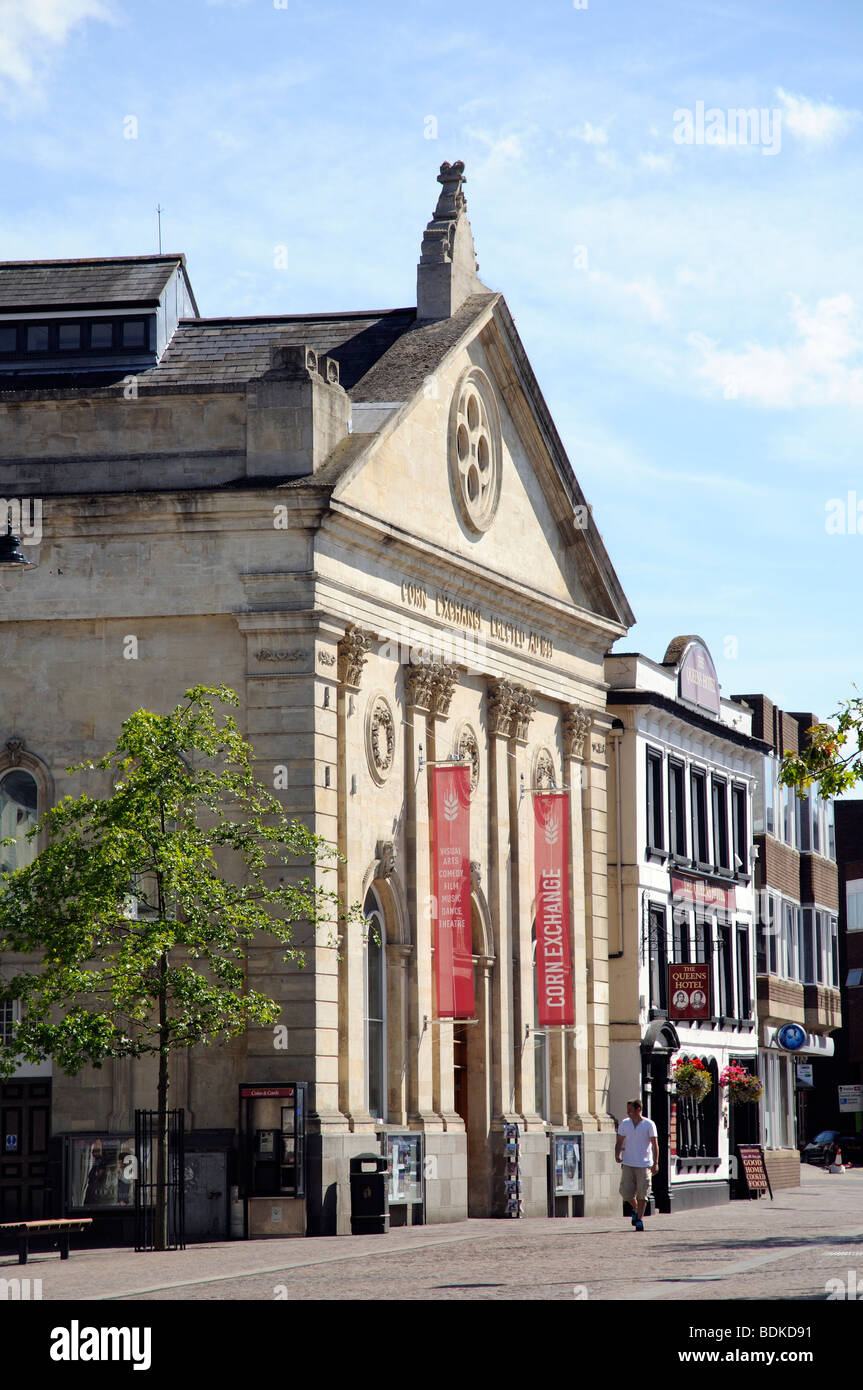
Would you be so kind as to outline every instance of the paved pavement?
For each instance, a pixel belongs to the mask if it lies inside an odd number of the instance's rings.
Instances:
[[[804,1167],[801,1188],[778,1191],[774,1201],[738,1202],[646,1220],[644,1234],[636,1233],[623,1218],[467,1222],[396,1230],[382,1236],[224,1242],[191,1246],[184,1252],[137,1254],[128,1250],[75,1250],[65,1263],[54,1253],[35,1253],[24,1270],[13,1257],[0,1257],[0,1277],[41,1279],[43,1300],[179,1301],[272,1300],[616,1300],[825,1299],[838,1282],[863,1295],[863,1169],[835,1175]]]

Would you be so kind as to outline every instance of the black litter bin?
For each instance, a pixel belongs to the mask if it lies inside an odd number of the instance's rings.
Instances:
[[[387,1233],[389,1229],[389,1213],[387,1183],[388,1158],[376,1153],[363,1153],[350,1158],[351,1222],[351,1234],[366,1234]]]

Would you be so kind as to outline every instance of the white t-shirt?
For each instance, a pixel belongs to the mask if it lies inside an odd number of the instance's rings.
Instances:
[[[652,1139],[657,1137],[657,1129],[655,1123],[647,1117],[643,1117],[636,1127],[628,1116],[619,1124],[618,1135],[625,1139],[621,1162],[626,1166],[649,1168],[653,1167]]]

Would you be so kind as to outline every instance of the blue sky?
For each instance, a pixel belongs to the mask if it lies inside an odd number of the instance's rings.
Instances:
[[[762,689],[784,707],[828,715],[861,677],[859,601],[863,535],[848,524],[848,492],[863,496],[860,413],[863,402],[861,159],[863,148],[863,21],[858,0],[748,0],[748,4],[612,0],[475,3],[460,13],[434,2],[341,4],[270,0],[0,0],[0,255],[3,259],[145,253],[156,249],[155,203],[163,204],[164,250],[185,252],[201,312],[209,315],[376,308],[413,304],[420,237],[434,205],[440,161],[465,159],[468,204],[483,281],[504,293],[638,622],[623,645],[659,659],[673,634],[697,631],[711,646],[725,694]],[[699,107],[711,118],[710,138],[684,144],[685,117]],[[735,141],[733,111],[752,107],[768,117]]]

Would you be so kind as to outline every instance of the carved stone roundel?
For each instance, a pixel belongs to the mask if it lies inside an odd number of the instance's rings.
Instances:
[[[463,520],[471,531],[480,534],[491,526],[498,506],[501,484],[501,436],[499,418],[493,391],[487,377],[479,368],[472,368],[462,376],[454,394],[450,417],[449,457],[451,482],[457,505]]]
[[[366,746],[369,768],[374,780],[381,785],[387,778],[392,768],[395,754],[396,732],[395,720],[391,707],[383,695],[374,695],[369,702],[366,718]]]

